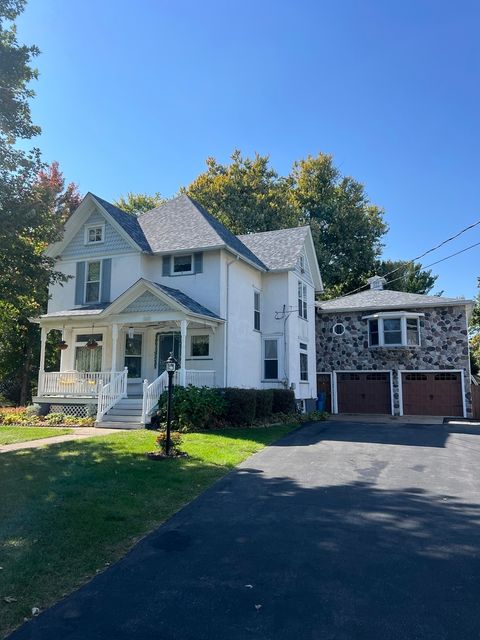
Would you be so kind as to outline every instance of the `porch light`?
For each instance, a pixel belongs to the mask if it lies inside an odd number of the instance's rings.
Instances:
[[[170,373],[171,371],[172,373],[176,371],[177,363],[176,359],[174,357],[172,352],[169,357],[166,361],[166,371]]]
[[[134,328],[130,326],[128,330],[128,337],[131,341],[133,339],[134,335]]]
[[[176,370],[177,362],[173,355],[172,351],[165,363],[165,366],[168,377],[167,413],[166,440],[165,452],[166,456],[170,456],[171,442],[170,435],[171,431],[172,413],[172,406],[173,378]]]

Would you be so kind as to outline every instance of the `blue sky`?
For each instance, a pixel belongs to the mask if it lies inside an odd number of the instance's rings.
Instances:
[[[41,74],[32,106],[34,118],[44,131],[37,141],[47,161],[58,160],[68,180],[76,180],[82,192],[91,191],[109,200],[129,191],[172,195],[202,172],[207,155],[225,162],[235,147],[245,154],[266,153],[279,173],[288,172],[294,160],[322,151],[331,153],[342,172],[364,182],[371,201],[384,207],[390,230],[386,238],[385,257],[411,259],[480,217],[479,194],[480,104],[480,5],[477,1],[409,0],[138,0],[134,3],[124,0],[31,0],[18,22],[20,41],[37,44],[43,52],[36,62]],[[479,273],[479,247],[434,268],[440,276],[435,289],[451,296],[474,296]],[[427,264],[479,240],[480,226],[428,258]]]

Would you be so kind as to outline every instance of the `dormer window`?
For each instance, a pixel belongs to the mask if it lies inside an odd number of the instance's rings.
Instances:
[[[91,226],[87,226],[85,230],[85,244],[89,245],[92,244],[96,244],[103,243],[104,241],[105,228],[104,225],[93,225]]]
[[[400,313],[380,313],[362,318],[368,320],[369,342],[369,347],[383,347],[390,348],[395,347],[420,346],[420,326],[419,319],[422,314],[410,313]]]

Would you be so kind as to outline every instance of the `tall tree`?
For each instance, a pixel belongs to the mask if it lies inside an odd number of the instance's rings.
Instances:
[[[388,228],[384,220],[384,210],[370,202],[362,184],[350,177],[343,176],[333,163],[332,156],[321,153],[316,156],[310,156],[295,163],[292,172],[293,187],[292,191],[293,199],[301,213],[302,219],[309,223],[311,227],[320,266],[326,286],[326,296],[340,295],[364,284],[366,275],[372,271],[382,251],[382,239]]]
[[[278,229],[298,225],[298,211],[290,198],[291,179],[280,177],[270,165],[269,157],[256,154],[253,158],[243,157],[238,149],[232,155],[230,164],[221,164],[211,157],[206,160],[207,169],[182,191],[195,199],[236,234],[240,234]]]
[[[25,403],[29,394],[34,350],[38,341],[38,328],[27,321],[30,316],[36,315],[45,307],[48,282],[62,279],[62,275],[54,271],[54,262],[43,255],[46,244],[59,238],[60,226],[52,210],[51,192],[40,186],[41,181],[46,182],[48,173],[42,166],[38,149],[27,151],[17,145],[18,141],[29,140],[41,131],[32,121],[29,103],[34,94],[29,82],[37,78],[38,72],[32,65],[32,61],[39,52],[36,46],[21,45],[18,41],[14,21],[25,7],[25,0],[0,0],[0,325],[0,379],[16,389],[14,398]]]
[[[151,210],[168,201],[158,192],[152,195],[128,192],[125,196],[121,196],[113,203],[123,211],[137,215]]]
[[[411,261],[401,260],[379,260],[375,268],[374,273],[385,277],[387,281],[386,288],[399,291],[422,294],[426,294],[430,292],[439,276],[432,274],[431,270],[422,269],[422,265]]]

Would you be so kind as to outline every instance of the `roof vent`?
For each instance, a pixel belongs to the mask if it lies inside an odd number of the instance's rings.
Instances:
[[[383,290],[386,283],[386,279],[380,276],[376,275],[366,280],[369,285],[371,290]]]

